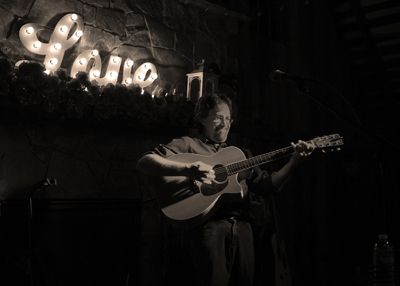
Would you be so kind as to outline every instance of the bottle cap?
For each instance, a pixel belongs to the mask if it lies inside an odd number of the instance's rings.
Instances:
[[[387,240],[388,239],[388,235],[386,234],[379,234],[378,237],[379,240]]]

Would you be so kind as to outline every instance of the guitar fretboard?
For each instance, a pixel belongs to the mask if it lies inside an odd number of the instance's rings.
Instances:
[[[228,175],[232,175],[254,167],[257,166],[276,160],[280,158],[286,157],[294,153],[294,150],[292,146],[290,146],[270,152],[259,155],[240,161],[227,165],[224,167],[226,170]]]

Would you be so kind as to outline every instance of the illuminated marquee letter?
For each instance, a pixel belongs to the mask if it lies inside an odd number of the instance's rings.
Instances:
[[[80,39],[83,34],[83,28],[84,26],[82,18],[76,14],[67,14],[60,19],[55,28],[50,38],[49,43],[44,43],[39,40],[37,36],[38,31],[43,30],[44,28],[34,23],[29,23],[22,26],[19,31],[19,36],[22,43],[30,52],[41,55],[45,55],[44,64],[48,72],[54,72],[60,67],[66,50],[72,47]]]
[[[67,14],[60,19],[51,35],[48,43],[41,42],[38,37],[38,31],[46,29],[34,23],[29,23],[22,26],[19,31],[19,36],[22,43],[30,52],[41,55],[45,55],[44,64],[46,69],[46,73],[54,72],[60,67],[64,57],[65,51],[73,46],[82,37],[84,25],[83,20],[79,15],[73,13]],[[96,81],[100,87],[109,83],[115,84],[117,83],[122,62],[122,58],[111,54],[106,71],[102,76],[102,61],[100,56],[98,50],[87,50],[80,53],[73,63],[70,73],[71,77],[75,77],[78,72],[84,72],[88,73],[90,81]],[[124,61],[123,67],[122,84],[126,85],[135,84],[139,85],[142,89],[152,84],[158,77],[156,66],[150,62],[142,63],[132,75],[134,61],[129,58]],[[15,64],[17,66],[24,61],[20,61]]]
[[[97,50],[86,50],[79,55],[75,60],[72,66],[70,76],[75,77],[77,73],[81,71],[89,74],[89,81],[95,81],[101,86],[105,85],[109,83],[115,84],[117,81],[122,59],[120,57],[112,55],[109,60],[106,73],[103,77],[100,77],[102,68],[101,58]],[[94,59],[94,63],[90,66],[88,66],[91,59]]]
[[[152,84],[158,77],[157,70],[155,65],[149,62],[147,62],[140,65],[135,72],[133,76],[133,83],[139,85],[142,89]]]

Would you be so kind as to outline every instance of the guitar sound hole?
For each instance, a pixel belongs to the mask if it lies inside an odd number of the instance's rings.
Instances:
[[[213,169],[214,169],[216,178],[215,179],[216,182],[222,182],[226,181],[227,177],[228,177],[226,167],[220,164],[219,165],[215,165]]]

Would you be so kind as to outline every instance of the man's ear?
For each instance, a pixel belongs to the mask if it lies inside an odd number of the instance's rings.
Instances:
[[[204,128],[206,124],[205,121],[207,119],[204,118],[199,119],[198,121],[202,128],[203,127]]]

